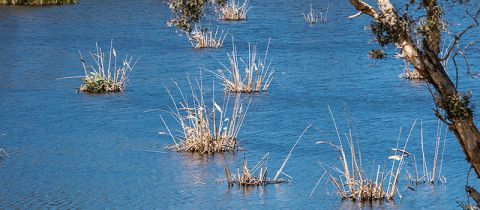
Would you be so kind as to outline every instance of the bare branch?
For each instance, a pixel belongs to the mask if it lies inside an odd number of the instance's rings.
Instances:
[[[467,73],[466,72],[467,77],[470,76],[472,76],[470,65],[470,64],[467,58],[466,53],[468,49],[469,48],[479,42],[477,41],[475,42],[471,42],[466,45],[462,50],[460,49],[457,50],[452,58],[452,60],[455,60],[455,58],[457,55],[461,55],[463,58],[465,62]],[[457,70],[457,75],[458,73],[458,69],[455,63],[455,66]]]
[[[361,15],[362,14],[364,13],[361,12],[359,12],[355,14],[347,17],[349,18],[347,19],[352,19],[357,17]]]
[[[453,42],[448,49],[447,52],[443,58],[441,58],[442,61],[448,59],[450,56],[455,47],[457,46],[459,41],[464,34],[465,34],[470,30],[478,26],[479,25],[478,18],[480,15],[480,10],[479,8],[475,14],[476,15],[471,15],[467,10],[467,14],[471,17],[474,22],[474,23],[469,26],[462,31],[456,34],[454,38]]]
[[[360,0],[350,0],[351,3],[355,8],[357,10],[361,13],[366,14],[374,18],[375,19],[377,19],[379,15],[377,13],[374,8],[369,5],[366,3]],[[353,18],[359,16],[359,14],[357,14],[349,17],[349,18],[351,17]],[[352,17],[353,16],[355,17]]]

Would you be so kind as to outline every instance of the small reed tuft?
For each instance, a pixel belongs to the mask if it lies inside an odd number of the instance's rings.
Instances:
[[[241,175],[239,169],[237,169],[237,173],[232,175],[231,170],[227,167],[225,167],[225,174],[228,186],[231,187],[236,185],[242,187],[259,186],[263,186],[269,184],[276,184],[285,182],[285,179],[272,179],[268,178],[268,158],[269,152],[250,170],[247,165],[247,161],[243,159],[242,171]],[[253,175],[258,171],[258,176]]]
[[[304,19],[306,23],[312,25],[318,23],[318,22],[323,23],[327,22],[327,16],[329,7],[328,5],[324,16],[323,12],[321,12],[318,13],[317,11],[313,9],[313,6],[310,0],[310,8],[309,12],[302,14],[304,15]]]
[[[209,48],[218,48],[222,47],[225,38],[227,34],[224,30],[219,31],[218,26],[214,34],[212,31],[208,31],[208,29],[203,29],[201,30],[197,28],[199,27],[195,27],[195,29],[190,33],[188,37],[193,47],[198,49]]]
[[[248,0],[245,0],[241,6],[239,1],[238,3],[234,0],[230,0],[228,3],[221,7],[220,8],[220,19],[226,21],[235,21],[246,20],[247,18],[247,14],[250,9],[248,6]]]
[[[224,88],[226,92],[241,93],[247,93],[266,92],[270,86],[273,79],[273,74],[275,71],[274,67],[271,67],[271,59],[267,62],[267,57],[270,40],[269,41],[263,58],[257,55],[257,49],[256,45],[249,45],[249,53],[247,62],[238,57],[236,46],[233,43],[233,49],[231,54],[227,54],[229,59],[230,67],[224,66],[224,69],[218,69],[216,75],[220,79],[223,81]],[[245,72],[242,76],[240,64],[239,66],[240,61],[243,62]]]
[[[426,78],[419,72],[420,71],[414,70],[412,71],[407,69],[407,70],[399,75],[400,78],[408,79],[413,80],[421,80]]]

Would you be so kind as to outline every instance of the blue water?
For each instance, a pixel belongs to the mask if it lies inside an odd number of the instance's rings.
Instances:
[[[166,4],[158,0],[124,1],[104,1],[82,0],[80,4],[56,7],[28,7],[0,6],[0,124],[0,145],[10,156],[0,162],[0,208],[156,208],[179,209],[267,208],[338,209],[376,208],[423,209],[451,209],[457,207],[456,201],[466,201],[464,187],[469,167],[454,137],[448,133],[443,169],[447,184],[414,186],[416,191],[406,189],[407,184],[402,175],[400,191],[402,197],[390,202],[362,205],[338,199],[333,189],[322,183],[310,198],[310,193],[323,172],[318,162],[335,163],[335,152],[328,147],[314,144],[319,140],[337,141],[327,105],[331,106],[341,128],[345,132],[345,107],[347,107],[354,133],[360,142],[364,163],[381,163],[392,153],[387,150],[395,147],[399,128],[403,127],[403,141],[414,120],[418,120],[408,146],[410,151],[419,153],[419,122],[423,120],[427,147],[433,148],[436,122],[431,109],[434,105],[424,84],[397,78],[404,68],[399,60],[373,61],[367,58],[368,50],[378,48],[371,40],[369,32],[362,30],[370,21],[365,16],[350,21],[347,16],[355,13],[348,1],[313,1],[317,8],[330,7],[327,23],[311,26],[305,24],[302,13],[308,10],[308,3],[295,1],[252,1],[247,22],[219,23],[219,27],[229,31],[223,48],[214,50],[194,50],[185,38],[166,26],[170,13]],[[226,53],[232,48],[232,35],[240,53],[247,53],[248,42],[258,43],[259,51],[263,51],[271,37],[269,53],[277,72],[268,93],[254,96],[238,138],[239,144],[247,150],[233,154],[205,156],[166,151],[164,147],[173,143],[168,136],[157,135],[159,131],[166,131],[157,112],[144,112],[153,109],[167,109],[172,104],[164,87],[173,87],[171,79],[185,82],[187,75],[198,77],[201,68],[214,71],[227,61]],[[91,95],[76,92],[81,79],[55,80],[62,77],[83,74],[78,53],[95,49],[95,42],[107,49],[112,39],[118,53],[140,57],[125,92],[117,94]],[[301,132],[310,124],[314,124],[296,148],[284,171],[294,178],[290,183],[268,186],[245,191],[222,183],[224,166],[239,167],[244,157],[252,164],[270,151],[269,168],[272,177]],[[479,93],[478,81],[461,77],[461,89]],[[212,75],[203,69],[204,82],[211,85]],[[479,56],[470,58],[473,66],[478,68]],[[215,95],[223,95],[218,79]],[[427,153],[431,166],[433,152],[431,148]],[[478,186],[478,181],[472,178],[469,183]],[[394,51],[390,48],[387,52],[391,58]]]

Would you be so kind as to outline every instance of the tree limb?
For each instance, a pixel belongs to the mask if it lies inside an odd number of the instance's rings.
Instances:
[[[357,17],[361,15],[362,14],[364,13],[361,12],[359,12],[355,14],[347,17],[349,18],[347,19],[352,19]]]
[[[452,45],[451,44],[447,51],[447,52],[443,58],[441,58],[442,61],[448,59],[454,49],[458,44],[458,43],[462,36],[468,32],[470,30],[478,26],[479,25],[478,18],[480,15],[480,10],[479,8],[475,14],[476,15],[471,15],[467,10],[467,14],[473,19],[474,23],[469,26],[462,31],[458,33],[454,36],[454,39]]]
[[[350,0],[351,4],[355,7],[355,9],[364,14],[366,14],[374,18],[375,19],[377,19],[379,15],[377,13],[374,8],[369,5],[361,0]],[[349,18],[351,17],[353,18],[358,16],[360,15],[356,14],[349,17]],[[355,17],[352,17],[353,16]]]

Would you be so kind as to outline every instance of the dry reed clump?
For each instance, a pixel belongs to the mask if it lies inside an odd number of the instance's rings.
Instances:
[[[237,168],[237,175],[232,175],[229,168],[225,166],[225,174],[227,182],[229,187],[236,185],[244,187],[253,186],[263,186],[269,184],[276,184],[286,182],[286,180],[279,178],[281,174],[291,178],[293,178],[287,174],[283,172],[283,170],[291,157],[292,154],[297,145],[311,125],[308,125],[304,130],[290,150],[279,169],[277,171],[273,179],[268,178],[267,174],[268,170],[268,159],[269,153],[263,156],[261,160],[250,170],[247,166],[247,161],[243,160],[242,173],[241,175],[240,172]],[[258,177],[253,175],[258,171]]]
[[[239,1],[238,3],[234,0],[230,0],[228,3],[221,7],[220,8],[220,19],[226,21],[233,21],[246,20],[247,18],[247,14],[250,9],[248,6],[248,0],[245,0],[241,6]]]
[[[251,46],[249,43],[249,53],[247,62],[240,58],[239,60],[235,44],[233,44],[233,49],[231,54],[227,54],[229,59],[230,67],[223,65],[224,69],[218,69],[216,75],[220,79],[223,81],[224,88],[226,92],[245,93],[266,92],[270,86],[273,79],[273,74],[275,71],[274,67],[271,67],[271,59],[267,62],[267,57],[270,40],[269,41],[263,59],[259,56],[257,56],[257,49],[256,45]],[[244,65],[245,72],[243,77],[241,73],[240,60]]]
[[[434,152],[431,172],[427,165],[427,160],[425,154],[424,141],[423,126],[423,122],[421,122],[421,128],[420,137],[422,157],[422,176],[419,175],[418,169],[416,161],[416,156],[413,154],[409,155],[412,157],[412,167],[413,175],[407,168],[406,173],[406,179],[412,183],[416,184],[421,183],[428,183],[433,184],[436,182],[439,184],[446,183],[446,177],[442,173],[443,160],[445,148],[448,129],[443,127],[442,121],[437,121],[437,128],[435,140],[435,147],[431,148]],[[445,129],[443,137],[443,143],[441,154],[440,153],[440,147],[442,136],[442,130]]]
[[[175,136],[168,127],[163,117],[161,116],[163,122],[167,129],[170,136],[175,144],[167,148],[182,152],[198,152],[202,154],[208,154],[234,151],[238,149],[237,141],[237,137],[241,127],[250,103],[244,108],[242,101],[238,95],[234,96],[233,102],[230,101],[231,95],[224,96],[223,105],[218,105],[213,95],[211,101],[212,105],[208,108],[204,96],[202,86],[197,82],[199,90],[194,92],[190,79],[189,78],[191,97],[190,103],[176,82],[174,82],[179,91],[182,98],[180,101],[176,101],[168,89],[167,89],[175,108],[170,110],[170,114],[181,125],[181,131],[180,135]]]
[[[307,24],[311,24],[311,25],[315,24],[319,22],[327,22],[327,16],[329,7],[328,5],[325,14],[325,15],[321,12],[317,13],[317,11],[313,9],[312,3],[310,1],[310,11],[307,13],[305,14],[304,12],[304,19]]]
[[[105,60],[106,58],[105,52],[99,47],[97,42],[95,53],[90,52],[91,56],[96,63],[92,66],[87,65],[80,52],[80,58],[82,63],[85,76],[83,78],[83,82],[78,91],[92,93],[103,93],[125,91],[129,74],[134,68],[138,60],[137,58],[133,63],[133,57],[126,56],[121,63],[117,64],[117,55],[116,51],[111,44],[108,54],[108,60]]]
[[[331,146],[337,151],[337,157],[341,164],[341,167],[331,166],[326,166],[335,172],[333,173],[328,170],[322,162],[320,165],[326,171],[320,179],[311,194],[326,174],[329,181],[336,189],[339,196],[343,199],[349,199],[353,201],[357,201],[394,200],[398,192],[398,182],[402,168],[405,162],[404,158],[408,154],[404,152],[410,136],[411,130],[402,149],[396,149],[394,155],[387,158],[392,161],[391,169],[390,167],[378,165],[377,164],[375,174],[372,166],[372,172],[370,178],[363,168],[361,155],[359,146],[355,147],[351,129],[348,122],[348,132],[344,134],[345,139],[341,138],[340,134],[331,110],[329,106],[330,113],[336,130],[339,143],[338,146],[332,143],[320,141],[316,144],[326,144]],[[345,142],[348,146],[348,148],[343,147]],[[399,143],[400,137],[397,143],[397,148]]]
[[[218,48],[222,47],[225,38],[227,34],[224,30],[220,31],[219,32],[218,26],[214,34],[212,31],[208,31],[208,29],[203,29],[201,30],[197,28],[199,27],[195,27],[195,29],[190,33],[188,37],[193,47],[198,49],[209,48]]]
[[[242,187],[259,186],[263,186],[269,184],[276,184],[285,182],[287,180],[281,179],[272,179],[268,178],[268,158],[269,152],[251,169],[247,168],[247,161],[243,160],[242,170],[242,174],[240,174],[240,170],[237,168],[237,173],[233,175],[228,167],[225,167],[225,174],[228,186],[231,187],[237,185]],[[258,171],[258,176],[253,175]]]

